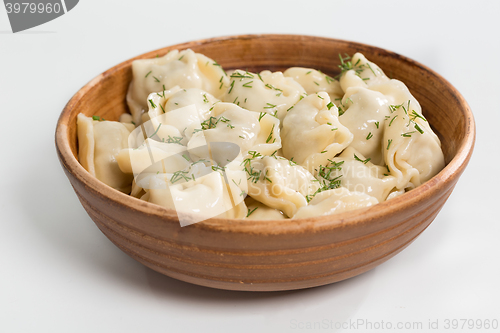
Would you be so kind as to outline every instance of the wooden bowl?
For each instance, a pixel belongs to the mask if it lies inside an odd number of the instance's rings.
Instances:
[[[475,126],[471,110],[462,96],[450,83],[428,68],[412,60],[386,50],[354,42],[309,36],[287,35],[243,35],[202,40],[172,46],[150,52],[124,62],[99,75],[76,93],[64,108],[56,127],[56,147],[61,164],[83,206],[101,231],[117,246],[133,258],[153,269],[171,277],[191,283],[228,290],[270,291],[298,289],[323,285],[349,278],[362,273],[386,261],[410,244],[434,219],[447,199],[470,159],[475,141]],[[368,208],[335,215],[293,220],[259,221],[228,219],[212,219],[181,228],[174,211],[148,203],[114,190],[90,175],[77,161],[76,116],[81,112],[88,116],[98,115],[110,120],[117,120],[121,114],[128,111],[125,98],[132,77],[131,66],[132,60],[162,56],[171,50],[187,48],[204,54],[218,62],[226,69],[242,68],[256,72],[264,69],[283,70],[292,66],[316,68],[330,75],[338,74],[338,54],[362,52],[366,57],[380,66],[389,76],[403,81],[421,104],[425,115],[441,139],[447,165],[440,173],[419,187],[403,195]]]

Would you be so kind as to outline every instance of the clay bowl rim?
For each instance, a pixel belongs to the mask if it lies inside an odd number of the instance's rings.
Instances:
[[[465,135],[452,160],[434,177],[411,191],[390,200],[365,208],[338,214],[298,219],[274,220],[253,220],[218,218],[214,218],[193,224],[185,228],[199,228],[230,232],[234,232],[258,234],[279,234],[313,232],[329,229],[355,227],[359,224],[367,223],[384,215],[405,210],[417,206],[423,199],[434,196],[442,190],[454,185],[467,165],[473,151],[475,140],[475,124],[472,112],[468,104],[456,88],[440,75],[429,68],[411,59],[388,50],[366,44],[339,39],[304,35],[278,34],[255,34],[218,37],[198,40],[169,46],[148,52],[122,62],[97,76],[77,91],[64,108],[58,120],[55,135],[55,142],[58,156],[64,168],[88,189],[103,196],[117,205],[127,206],[149,216],[155,216],[162,219],[167,223],[178,223],[177,216],[174,210],[146,202],[109,187],[91,175],[85,170],[74,156],[70,146],[67,128],[71,114],[78,112],[77,105],[80,99],[98,85],[104,79],[116,72],[130,66],[133,60],[147,58],[152,58],[158,54],[161,55],[172,49],[185,49],[195,46],[228,40],[243,39],[276,38],[302,38],[353,45],[360,49],[368,50],[389,56],[403,62],[407,65],[414,66],[440,81],[446,86],[461,106],[461,110],[464,117]]]

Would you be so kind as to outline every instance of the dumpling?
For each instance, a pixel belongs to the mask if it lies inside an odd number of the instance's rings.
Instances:
[[[161,118],[147,121],[134,129],[129,136],[128,141],[128,147],[130,148],[137,149],[142,146],[144,146],[146,141],[150,139],[157,142],[163,143],[176,144],[180,146],[185,146],[187,140],[184,137],[177,127],[170,125],[165,125],[161,123]],[[197,116],[195,110],[191,111]]]
[[[296,104],[292,109],[288,111],[283,121],[282,137],[283,147],[283,155],[288,159],[292,160],[305,167],[312,172],[321,165],[326,165],[328,161],[339,153],[352,142],[353,136],[351,132],[343,125],[339,121],[337,107],[330,100],[329,95],[325,92],[321,92],[306,97]]]
[[[390,105],[396,106],[410,102],[417,113],[422,114],[421,108],[418,102],[410,92],[407,86],[402,82],[396,79],[389,79],[377,65],[367,60],[365,56],[360,53],[357,53],[353,56],[351,61],[343,62],[341,66],[344,69],[339,81],[343,91],[346,93],[340,106],[340,113],[344,113],[347,106],[345,104],[349,99],[348,90],[354,88],[366,88],[383,94],[388,101]]]
[[[171,185],[198,179],[214,171],[211,167],[210,161],[201,161],[197,163],[193,163],[188,160],[187,152],[184,153],[172,155],[151,165],[145,169],[135,178],[136,186],[141,188],[147,191],[153,189],[165,189]]]
[[[439,139],[430,127],[427,121],[424,117],[415,111],[413,105],[409,103],[410,104],[393,107],[394,111],[391,115],[385,122],[384,126],[383,147],[384,159],[392,175],[397,179],[396,188],[401,189],[415,187],[428,180],[439,172],[445,165],[444,157]]]
[[[221,102],[214,105],[212,112],[213,116],[203,122],[201,126],[202,130],[198,131],[193,135],[188,144],[189,149],[199,146],[203,146],[210,142],[228,142],[233,143],[239,146],[243,154],[250,150],[258,152],[263,155],[270,155],[281,148],[281,141],[279,124],[279,120],[272,116],[264,112],[260,113],[246,110],[234,104]]]
[[[372,139],[376,136],[382,137],[381,150],[385,163],[388,167],[391,175],[397,179],[396,186],[398,190],[414,188],[432,177],[444,167],[444,158],[438,137],[434,133],[423,116],[420,105],[403,82],[387,78],[380,68],[358,53],[352,59],[352,63],[348,65],[352,68],[342,74],[340,81],[343,90],[347,92],[356,90],[365,91],[369,90],[383,95],[385,99],[383,104],[388,104],[389,114],[383,106],[378,116],[385,114],[383,126],[378,117],[377,121],[379,125],[378,131],[371,133]],[[381,159],[377,152],[379,148],[374,141],[368,144],[369,140],[362,141],[363,136],[367,131],[366,129],[357,133],[357,139],[353,141],[352,146],[368,157],[372,159],[374,163],[381,164]],[[342,108],[347,111],[341,116],[341,122],[349,127],[348,122],[356,122],[355,117],[348,112],[354,106],[345,105],[347,100],[351,100],[353,96],[344,97]],[[370,137],[369,132],[366,138]]]
[[[256,200],[248,196],[245,200],[248,212],[246,218],[246,219],[257,220],[273,220],[286,219],[287,217],[279,210],[271,208]]]
[[[173,172],[163,173],[155,173],[149,169],[142,173],[136,184],[143,188],[148,196],[142,196],[142,199],[162,206],[176,210],[182,226],[201,221],[212,217],[245,218],[247,211],[244,201],[247,190],[247,186],[245,174],[240,165],[242,161],[241,154],[226,165],[213,164],[213,161],[191,163],[188,167]],[[171,165],[172,156],[163,161],[165,165]]]
[[[147,138],[142,145],[137,148],[127,148],[120,150],[116,157],[120,170],[125,173],[137,176],[152,165],[172,155],[177,155],[177,158],[173,158],[169,160],[169,167],[173,166],[176,170],[185,168],[189,158],[187,157],[187,148],[180,144],[160,142]],[[163,167],[158,164],[156,169],[149,171],[152,172],[165,172]],[[185,159],[180,155],[178,155],[183,152],[186,152]]]
[[[372,62],[368,61],[364,55],[360,53],[356,53],[351,59],[345,59],[341,57],[341,65],[340,65],[342,72],[341,76],[339,80],[341,88],[345,93],[349,87],[369,87],[389,81],[389,78],[384,73],[380,67]]]
[[[168,104],[172,99],[180,102],[179,94],[184,95],[182,89],[175,88],[164,94],[160,94],[154,93],[149,95],[148,100],[150,104],[148,114],[149,120],[143,124],[145,137],[152,137],[161,142],[181,143],[185,145],[191,137],[197,130],[201,130],[201,124],[204,120],[204,118],[210,111],[213,106],[213,104],[206,110],[203,108],[198,107],[195,100],[191,100],[192,103],[184,99],[185,106],[175,108],[175,102]],[[200,92],[192,91],[195,96]],[[213,99],[213,96],[207,97],[208,98]]]
[[[176,210],[182,227],[194,223],[213,217],[243,218],[247,215],[247,209],[243,200],[234,206],[226,183],[223,176],[218,172],[214,171],[197,179],[170,185],[163,189],[158,188],[146,190],[149,194],[147,201]]]
[[[350,146],[343,151],[339,156],[332,159],[327,165],[323,166],[318,170],[317,177],[322,185],[325,181],[329,183],[336,180],[338,185],[344,187],[350,191],[364,193],[376,198],[378,202],[384,202],[396,185],[396,178],[390,175],[386,167],[379,166],[374,164],[362,154]]]
[[[121,150],[128,147],[128,138],[134,126],[129,124],[111,121],[97,121],[80,113],[77,118],[79,149],[79,158],[80,162],[85,169],[99,180],[112,187],[124,193],[130,193],[133,176],[122,172],[119,167],[116,158]]]
[[[319,193],[310,201],[308,205],[300,208],[293,217],[293,219],[328,215],[340,213],[371,206],[378,203],[377,199],[365,193],[359,192],[352,192],[345,188],[341,187],[340,188],[324,191]]]
[[[221,100],[232,103],[248,110],[259,112],[265,112],[275,115],[278,119],[282,120],[287,110],[300,100],[306,93],[302,86],[289,77],[285,77],[282,72],[277,72],[263,71],[259,74],[247,72],[249,71],[236,70],[230,76],[231,81],[226,93]]]
[[[272,208],[280,210],[289,217],[293,216],[300,207],[307,205],[307,196],[312,195],[318,190],[319,186],[318,182],[311,173],[304,168],[282,157],[272,156],[261,156],[254,154],[248,157],[243,161],[243,165],[248,176],[248,194],[254,199]]]
[[[297,67],[290,67],[282,74],[286,77],[291,77],[302,86],[305,90],[307,94],[313,94],[318,92],[323,91],[328,93],[332,102],[338,99],[342,98],[343,94],[339,81],[317,70],[309,68]]]
[[[384,121],[390,114],[390,105],[389,101],[382,93],[370,90],[371,89],[360,87],[352,87],[347,89],[346,93],[343,98],[343,103],[345,112],[339,118],[340,123],[347,127],[353,135],[353,139],[350,145],[352,147],[368,158],[374,163],[380,165],[384,164],[381,145],[383,135],[384,125]]]
[[[135,60],[132,65],[133,78],[128,90],[127,101],[130,111],[136,123],[139,124],[141,120],[141,115],[148,110],[148,95],[153,92],[157,92],[167,90],[177,86],[184,88],[196,88],[201,89],[219,98],[224,94],[228,85],[229,79],[220,65],[211,59],[203,55],[188,49],[180,52],[176,50],[171,51],[164,56],[151,59]]]
[[[159,93],[153,93],[148,96],[149,107],[148,116],[149,120],[144,123],[144,135],[149,138],[153,133],[158,141],[180,143],[186,145],[188,141],[195,132],[201,129],[202,122],[210,117],[214,106],[220,101],[210,94],[199,89],[182,89],[175,87],[170,90]]]

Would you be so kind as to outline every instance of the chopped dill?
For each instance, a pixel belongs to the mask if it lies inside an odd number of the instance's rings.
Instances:
[[[354,155],[354,159],[361,162],[365,164],[369,162],[371,159],[372,158],[368,158],[364,160],[360,159],[355,153]]]

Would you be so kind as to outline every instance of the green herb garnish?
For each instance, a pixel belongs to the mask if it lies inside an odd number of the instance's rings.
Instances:
[[[162,124],[163,123],[160,123],[157,128],[156,131],[148,138],[151,138],[156,135],[160,128]]]
[[[247,213],[246,217],[249,217],[252,213],[256,211],[258,207],[256,207],[252,210],[248,209],[248,213]]]
[[[354,155],[354,159],[361,162],[365,164],[369,162],[371,159],[372,158],[368,158],[364,160],[360,159],[355,153]]]

